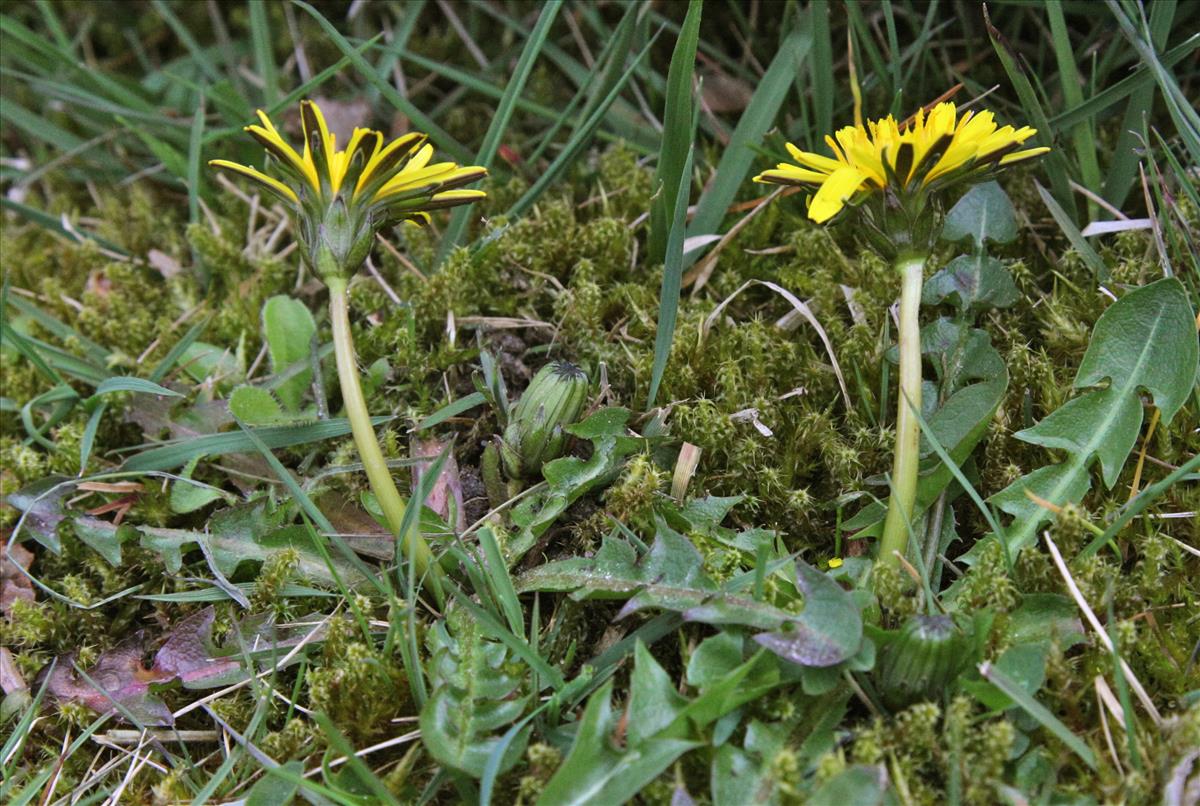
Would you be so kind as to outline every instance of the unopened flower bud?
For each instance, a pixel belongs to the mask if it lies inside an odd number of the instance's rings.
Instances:
[[[528,478],[536,475],[544,463],[558,457],[564,449],[567,436],[563,428],[576,421],[586,402],[588,387],[588,377],[581,369],[566,361],[555,361],[542,368],[535,376],[513,409],[499,450],[507,473],[511,478]]]
[[[971,661],[971,641],[949,615],[922,616],[917,614],[906,622],[893,642],[887,645],[883,651],[879,666],[879,686],[888,707],[899,708],[920,700],[936,698]]]

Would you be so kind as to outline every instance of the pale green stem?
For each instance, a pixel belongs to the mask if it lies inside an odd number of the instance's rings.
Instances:
[[[369,484],[393,534],[400,539],[406,509],[406,505],[395,484],[383,454],[365,402],[358,374],[357,363],[349,321],[347,283],[344,278],[333,277],[327,280],[330,297],[330,311],[336,362],[343,402],[358,452],[368,478]],[[404,542],[405,553],[414,564],[419,577],[431,569],[435,592],[440,596],[439,569],[428,546],[414,524]]]
[[[919,304],[921,296],[925,256],[898,259],[896,267],[903,281],[899,313],[899,389],[895,436],[895,449],[891,482],[891,493],[879,553],[879,562],[895,566],[899,563],[895,552],[904,557],[912,520],[918,480],[920,427],[916,414],[921,408],[921,355],[919,321]]]

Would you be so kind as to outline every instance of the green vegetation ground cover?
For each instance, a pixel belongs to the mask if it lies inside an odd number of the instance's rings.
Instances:
[[[724,4],[372,3],[11,3],[3,9],[3,318],[0,466],[5,537],[2,800],[173,802],[668,802],[1187,802],[1200,781],[1200,663],[1196,321],[1200,278],[1195,6],[1167,2],[1090,4]],[[1053,155],[978,190],[951,213],[926,277],[923,476],[907,567],[872,566],[892,450],[896,276],[845,227],[821,228],[806,220],[801,196],[766,197],[748,178],[783,157],[785,140],[810,148],[853,115],[851,65],[868,115],[907,114],[961,82],[960,102],[982,95],[1004,120],[1034,124]],[[240,133],[258,106],[285,122],[301,97],[319,98],[336,127],[421,128],[453,159],[490,165],[486,202],[385,234],[349,292],[365,394],[397,481],[427,502],[420,529],[444,560],[448,594],[441,606],[382,526],[342,414],[323,288],[301,264],[281,209],[201,167],[217,155],[262,165],[261,150]],[[592,386],[564,456],[517,471],[488,465],[508,414],[539,367],[557,358],[584,368]]]

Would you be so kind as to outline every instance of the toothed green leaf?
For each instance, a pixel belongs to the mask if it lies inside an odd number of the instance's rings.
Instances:
[[[1015,435],[1023,441],[1068,452],[1063,463],[1037,468],[992,497],[992,503],[1017,518],[1006,532],[1009,550],[1019,549],[1033,540],[1040,525],[1054,517],[1052,511],[1029,497],[1028,492],[1056,507],[1081,501],[1091,484],[1090,468],[1095,459],[1100,462],[1104,484],[1111,489],[1135,443],[1144,419],[1140,391],[1147,391],[1160,411],[1163,425],[1168,424],[1190,394],[1196,374],[1198,349],[1193,312],[1183,286],[1176,278],[1166,278],[1130,292],[1107,309],[1098,320],[1073,385],[1078,389],[1107,384],[1065,404],[1034,426]]]

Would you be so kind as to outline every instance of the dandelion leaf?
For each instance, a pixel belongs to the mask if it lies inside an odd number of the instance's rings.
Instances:
[[[628,543],[613,536],[606,537],[594,557],[580,557],[551,562],[523,574],[517,581],[518,592],[538,591],[569,591],[575,600],[598,598],[629,598],[617,617],[623,617],[651,606],[671,610],[683,610],[700,604],[717,591],[717,585],[703,572],[703,558],[687,538],[672,529],[660,518],[654,543],[643,557]]]
[[[1015,211],[1007,195],[996,181],[990,181],[972,187],[947,213],[941,235],[942,241],[957,242],[968,239],[978,248],[982,248],[986,240],[1000,245],[1013,241],[1017,235],[1017,225]]]
[[[850,594],[830,577],[801,561],[796,562],[796,585],[804,596],[804,610],[797,616],[788,620],[780,630],[756,635],[756,641],[784,659],[801,666],[822,668],[831,667],[848,660],[857,654],[862,646],[863,628],[861,612]]]
[[[524,681],[523,667],[513,662],[503,644],[485,638],[468,611],[457,609],[430,631],[428,641],[432,657],[428,665],[433,691],[421,711],[420,726],[425,747],[438,762],[476,778],[482,777],[489,758],[501,746],[507,729],[523,715],[529,702],[529,694],[521,694]],[[499,772],[512,768],[524,752],[529,729],[523,729],[504,751]]]
[[[314,319],[308,308],[301,302],[283,295],[277,295],[267,300],[262,309],[262,322],[274,373],[281,374],[291,365],[306,360],[309,356],[311,340],[316,330]],[[302,369],[283,381],[277,388],[279,399],[287,411],[295,413],[299,410],[302,396],[312,380],[312,369]]]
[[[238,419],[250,426],[268,426],[285,424],[289,419],[285,414],[278,399],[268,390],[258,387],[243,385],[234,389],[229,400],[229,411]]]
[[[1052,518],[1052,511],[1031,498],[1030,494],[1055,507],[1080,502],[1090,486],[1090,465],[1099,459],[1105,486],[1112,488],[1137,439],[1144,419],[1140,391],[1147,390],[1160,412],[1163,425],[1169,423],[1191,392],[1196,373],[1198,349],[1193,312],[1182,284],[1175,278],[1166,278],[1130,292],[1107,309],[1098,320],[1074,382],[1076,390],[1106,384],[1072,400],[1030,428],[1015,435],[1023,441],[1068,452],[1064,462],[1034,470],[992,497],[992,502],[1016,518],[1005,533],[1010,551],[1019,549],[1032,541],[1039,526]]]
[[[622,803],[631,799],[646,785],[656,778],[686,751],[698,746],[699,742],[665,736],[659,732],[636,742],[631,734],[623,748],[612,742],[622,716],[611,707],[613,684],[611,679],[590,698],[566,759],[547,784],[538,802],[539,806],[565,806],[569,804]],[[660,716],[671,709],[672,704],[648,702],[650,698],[667,695],[642,668],[648,663],[657,665],[647,652],[639,652],[637,666],[631,686],[637,686],[641,708],[650,708]],[[639,710],[637,718],[628,721],[630,727],[643,717]]]
[[[1019,300],[1019,291],[1010,274],[999,260],[986,255],[959,255],[933,275],[925,285],[922,295],[922,303],[928,305],[948,301],[961,309],[981,310],[989,308],[1008,308]]]
[[[141,546],[160,554],[169,573],[178,573],[182,566],[184,553],[204,545],[217,570],[225,576],[233,576],[244,561],[262,563],[283,549],[294,548],[298,551],[297,576],[331,585],[336,585],[339,577],[343,583],[354,585],[362,580],[361,573],[340,557],[327,559],[313,544],[313,533],[306,527],[284,525],[281,521],[282,510],[271,510],[262,501],[218,511],[213,517],[204,531],[143,526],[138,527]]]

